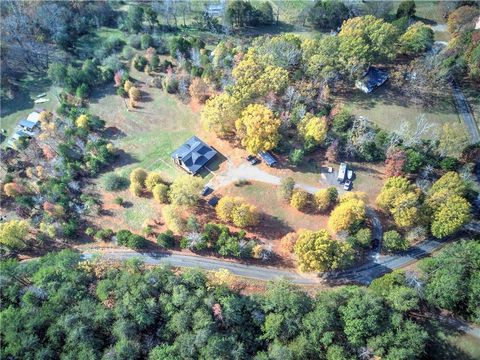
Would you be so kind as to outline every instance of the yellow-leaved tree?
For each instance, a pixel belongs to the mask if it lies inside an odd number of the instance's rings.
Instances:
[[[235,120],[239,117],[242,107],[241,103],[237,98],[225,92],[207,100],[201,114],[201,121],[202,125],[206,130],[215,132],[219,136],[226,136],[235,132]]]
[[[11,249],[21,249],[26,246],[25,239],[28,234],[29,230],[29,226],[27,221],[23,220],[11,220],[9,221],[0,223],[0,244],[1,244]]]
[[[216,207],[216,212],[219,219],[225,222],[233,223],[237,227],[243,228],[257,225],[259,221],[259,215],[258,211],[255,206],[246,203],[242,198],[225,196],[218,203]]]
[[[200,193],[203,185],[203,180],[197,177],[192,177],[188,175],[184,175],[174,180],[170,187],[170,199],[171,203],[175,205],[192,206],[196,205],[200,197]]]
[[[394,176],[387,179],[382,188],[381,191],[376,200],[378,206],[392,215],[397,226],[401,228],[409,228],[421,222],[421,218],[419,210],[421,205],[420,202],[420,190],[406,178],[398,176]]]
[[[353,251],[350,245],[333,239],[326,230],[322,229],[316,232],[308,230],[300,232],[297,240],[294,246],[294,251],[298,259],[299,269],[302,271],[325,271],[339,269],[344,267],[351,263],[353,259]]]
[[[149,172],[145,180],[145,186],[147,190],[151,192],[156,185],[159,184],[164,183],[164,181],[160,173],[158,172]]]
[[[270,150],[275,148],[280,138],[279,132],[280,120],[276,118],[271,110],[263,105],[257,104],[253,104],[248,106],[242,113],[240,118],[236,120],[235,124],[237,132],[237,135],[241,140],[242,145],[252,154],[257,154],[258,152]]]
[[[76,126],[83,129],[88,129],[89,125],[89,119],[88,115],[83,114],[78,117],[77,118],[75,121]]]
[[[295,189],[292,194],[290,201],[290,205],[297,209],[298,210],[305,210],[309,203],[309,193],[304,190],[300,189]]]
[[[328,129],[327,122],[325,117],[319,118],[308,112],[302,119],[298,125],[299,134],[301,135],[307,147],[312,147],[317,146],[324,142],[327,134]]]
[[[340,198],[340,203],[332,212],[328,221],[328,225],[333,231],[337,233],[343,231],[350,230],[352,226],[354,226],[365,220],[366,214],[366,205],[364,201],[354,197],[344,199]]]

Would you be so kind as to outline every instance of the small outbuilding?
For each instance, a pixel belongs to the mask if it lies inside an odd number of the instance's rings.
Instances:
[[[376,88],[382,85],[387,81],[389,76],[387,71],[385,70],[374,67],[370,67],[365,74],[362,79],[356,81],[355,86],[359,89],[366,93],[370,93]]]
[[[272,167],[276,165],[277,164],[277,160],[275,158],[271,153],[267,151],[262,151],[264,152],[260,152],[259,154],[262,159],[268,166]]]
[[[179,166],[190,174],[195,175],[211,160],[217,155],[217,151],[195,136],[193,136],[171,154],[174,163]]]

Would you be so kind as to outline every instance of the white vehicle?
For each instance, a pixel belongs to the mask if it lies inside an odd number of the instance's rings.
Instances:
[[[352,182],[348,180],[347,180],[344,185],[343,188],[344,190],[349,191],[351,190],[352,186]]]
[[[345,180],[346,173],[347,169],[347,164],[345,163],[341,163],[339,169],[338,173],[337,180],[339,183],[343,183]]]
[[[353,170],[348,170],[347,173],[347,178],[348,180],[352,180],[353,178]]]

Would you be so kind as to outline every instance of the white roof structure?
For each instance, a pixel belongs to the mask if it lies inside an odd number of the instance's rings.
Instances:
[[[40,113],[39,113],[35,111],[28,115],[27,120],[31,122],[36,124],[37,123],[40,121]]]

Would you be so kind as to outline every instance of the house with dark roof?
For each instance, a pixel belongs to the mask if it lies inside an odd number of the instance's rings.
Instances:
[[[355,86],[359,89],[366,93],[370,93],[376,88],[384,84],[387,80],[389,76],[387,71],[374,67],[370,67],[364,75],[362,79],[356,81]]]
[[[195,136],[193,136],[171,154],[173,162],[189,173],[193,175],[197,174],[205,165],[217,155],[217,151]]]

